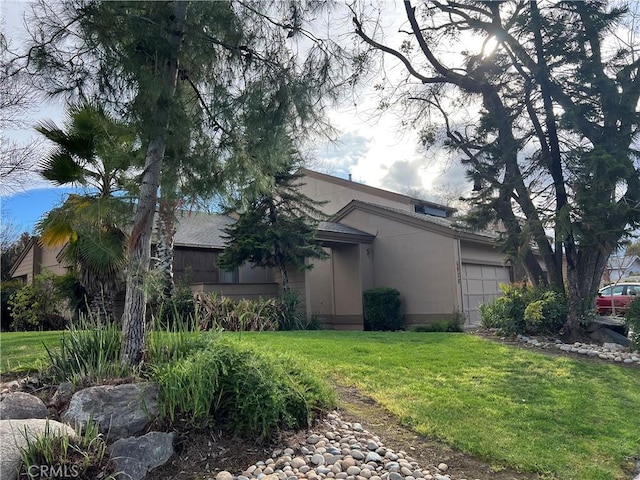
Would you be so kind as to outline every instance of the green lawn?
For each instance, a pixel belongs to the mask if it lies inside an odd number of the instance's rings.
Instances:
[[[244,333],[242,340],[259,348],[290,352],[303,359],[313,371],[345,385],[354,385],[392,412],[404,423],[420,433],[437,438],[464,451],[484,458],[496,466],[506,465],[543,474],[551,478],[583,480],[625,478],[624,466],[631,469],[640,453],[640,369],[622,367],[615,364],[574,360],[570,358],[539,354],[494,343],[472,335],[427,333],[379,333],[318,331],[312,332]],[[42,342],[55,345],[60,333],[18,334],[2,334],[2,370],[31,367],[43,354]]]
[[[50,348],[58,346],[63,332],[2,332],[0,335],[0,374],[4,374],[8,372],[23,372],[38,369],[47,358],[46,351],[44,345]]]
[[[563,357],[545,355],[497,344],[474,336],[461,334],[330,332],[321,331],[248,334],[244,340],[265,348],[289,351],[304,358],[312,369],[331,377],[341,384],[356,386],[396,415],[401,421],[421,434],[436,437],[462,450],[482,457],[497,465],[502,464],[567,480],[627,478],[622,466],[631,467],[640,455],[640,370],[607,363],[585,362]]]

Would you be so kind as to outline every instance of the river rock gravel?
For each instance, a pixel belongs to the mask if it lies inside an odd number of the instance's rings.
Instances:
[[[313,430],[306,433],[306,441],[298,448],[277,449],[271,457],[250,466],[238,476],[234,476],[228,471],[219,472],[214,480],[322,480],[326,479],[347,480],[474,480],[465,478],[455,478],[446,473],[450,466],[441,461],[436,465],[418,465],[415,459],[402,450],[397,451],[385,446],[379,437],[369,432],[358,423],[352,423],[342,420],[338,413],[334,411],[326,416]]]

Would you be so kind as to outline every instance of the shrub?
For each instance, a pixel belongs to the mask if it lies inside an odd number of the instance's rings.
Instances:
[[[498,328],[504,335],[522,334],[557,333],[565,323],[567,312],[566,300],[563,294],[553,291],[532,287],[526,284],[513,284],[511,285],[501,285],[503,295],[486,304],[482,304],[479,308],[482,324],[486,328]]]
[[[1,304],[0,321],[0,331],[8,331],[11,329],[11,325],[13,321],[13,316],[9,304],[9,299],[17,292],[25,286],[23,282],[19,280],[11,280],[2,282],[0,289]]]
[[[153,374],[162,391],[163,414],[170,422],[180,418],[195,426],[209,426],[214,422],[229,427],[234,433],[245,436],[251,435],[263,439],[279,428],[300,428],[309,426],[314,412],[334,405],[335,399],[330,389],[318,379],[297,365],[294,359],[256,351],[222,339],[217,339],[204,349],[171,364],[158,365]]]
[[[277,322],[278,330],[303,330],[306,323],[301,316],[299,311],[300,301],[298,292],[294,290],[286,290],[280,297],[277,302],[278,306]]]
[[[548,290],[539,294],[539,298],[529,303],[524,311],[525,333],[535,334],[544,333],[554,334],[558,332],[566,322],[567,312],[567,307],[565,297],[558,292]],[[538,290],[533,293],[538,295]]]
[[[156,315],[156,322],[159,328],[172,328],[179,323],[182,326],[189,325],[191,329],[195,329],[196,303],[193,292],[188,284],[182,283],[178,283],[171,297],[166,297],[156,300],[159,304]]]
[[[409,329],[414,332],[463,332],[463,325],[464,321],[462,314],[456,310],[452,316],[452,318],[440,320],[429,324],[414,325]]]
[[[630,333],[629,337],[630,337],[632,344],[632,348],[637,351],[640,351],[640,298],[637,298],[629,303],[625,315],[625,324],[629,327]]]
[[[46,348],[49,359],[49,366],[45,372],[54,382],[70,381],[76,384],[93,383],[109,378],[127,377],[131,372],[129,368],[121,366],[121,356],[122,334],[120,325],[114,323],[106,324],[96,321],[82,319],[77,325],[70,325],[68,331],[63,334],[59,349],[52,349]]]
[[[115,480],[118,476],[107,454],[107,446],[96,425],[89,422],[83,434],[71,437],[65,432],[54,432],[46,424],[44,434],[33,439],[24,432],[26,445],[21,451],[21,464],[18,471],[21,478],[35,479],[54,478],[98,479]]]
[[[369,289],[363,292],[363,298],[365,321],[365,329],[377,331],[400,330],[404,325],[404,318],[400,311],[401,304],[400,293],[395,288],[389,288],[384,287]]]
[[[54,282],[54,287],[66,303],[67,308],[71,311],[73,320],[78,320],[81,315],[88,315],[87,297],[85,288],[81,285],[77,273],[73,272],[70,272],[63,275],[56,275],[53,280]]]
[[[280,313],[280,309],[276,299],[261,299],[255,300],[243,299],[235,301],[230,298],[218,295],[214,292],[209,294],[197,293],[196,298],[198,323],[200,330],[220,329],[237,332],[248,331],[271,331],[276,330]]]
[[[47,271],[34,277],[33,284],[25,286],[14,294],[8,301],[9,307],[13,318],[12,329],[19,331],[42,330],[57,330],[65,328],[66,320],[62,314],[64,307],[64,298],[56,287],[56,275]]]

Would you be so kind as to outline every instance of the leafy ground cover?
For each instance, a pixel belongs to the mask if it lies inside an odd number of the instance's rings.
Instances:
[[[302,358],[316,371],[323,371],[341,385],[354,386],[383,406],[418,433],[440,439],[456,448],[488,460],[497,465],[505,465],[555,478],[570,479],[600,479],[627,478],[640,454],[640,415],[632,414],[640,409],[640,370],[606,363],[586,362],[567,357],[546,355],[499,344],[476,336],[462,334],[333,332],[332,331],[247,334],[244,340],[264,348],[283,350]]]
[[[581,479],[628,478],[640,456],[640,416],[635,414],[640,406],[640,369],[538,353],[501,344],[472,335],[404,332],[392,333],[317,331],[313,332],[273,332],[229,334],[230,339],[275,352],[285,352],[295,356],[312,370],[332,379],[342,387],[355,387],[389,411],[405,425],[428,438],[439,439],[458,450],[485,459],[497,470],[504,466],[541,474],[542,478]],[[36,367],[45,356],[43,343],[57,345],[60,332],[2,334],[2,372]]]

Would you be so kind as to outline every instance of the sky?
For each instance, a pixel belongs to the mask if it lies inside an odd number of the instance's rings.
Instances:
[[[437,185],[455,185],[466,184],[461,168],[419,151],[416,133],[409,129],[400,130],[401,113],[392,111],[382,115],[376,108],[380,96],[371,88],[365,88],[354,95],[352,100],[329,110],[328,115],[331,124],[339,132],[334,142],[318,142],[314,150],[315,160],[310,167],[344,178],[351,174],[354,181],[399,192],[423,190],[429,192]],[[10,222],[23,231],[33,232],[34,225],[42,215],[63,201],[68,190],[48,188],[46,182],[35,176],[26,184],[26,191],[7,192],[0,188],[0,202],[3,222]],[[51,119],[60,125],[63,118],[63,108],[57,103],[43,104],[26,120],[27,127],[4,132],[7,136],[28,142],[32,141],[39,135],[28,125],[35,125],[39,120]],[[21,29],[22,17],[28,2],[0,0],[0,12],[4,21],[3,29],[10,37],[17,38]],[[397,4],[390,0],[385,3],[385,19],[398,18],[402,13]],[[389,63],[390,71],[384,71],[385,75],[393,75],[393,65]]]

